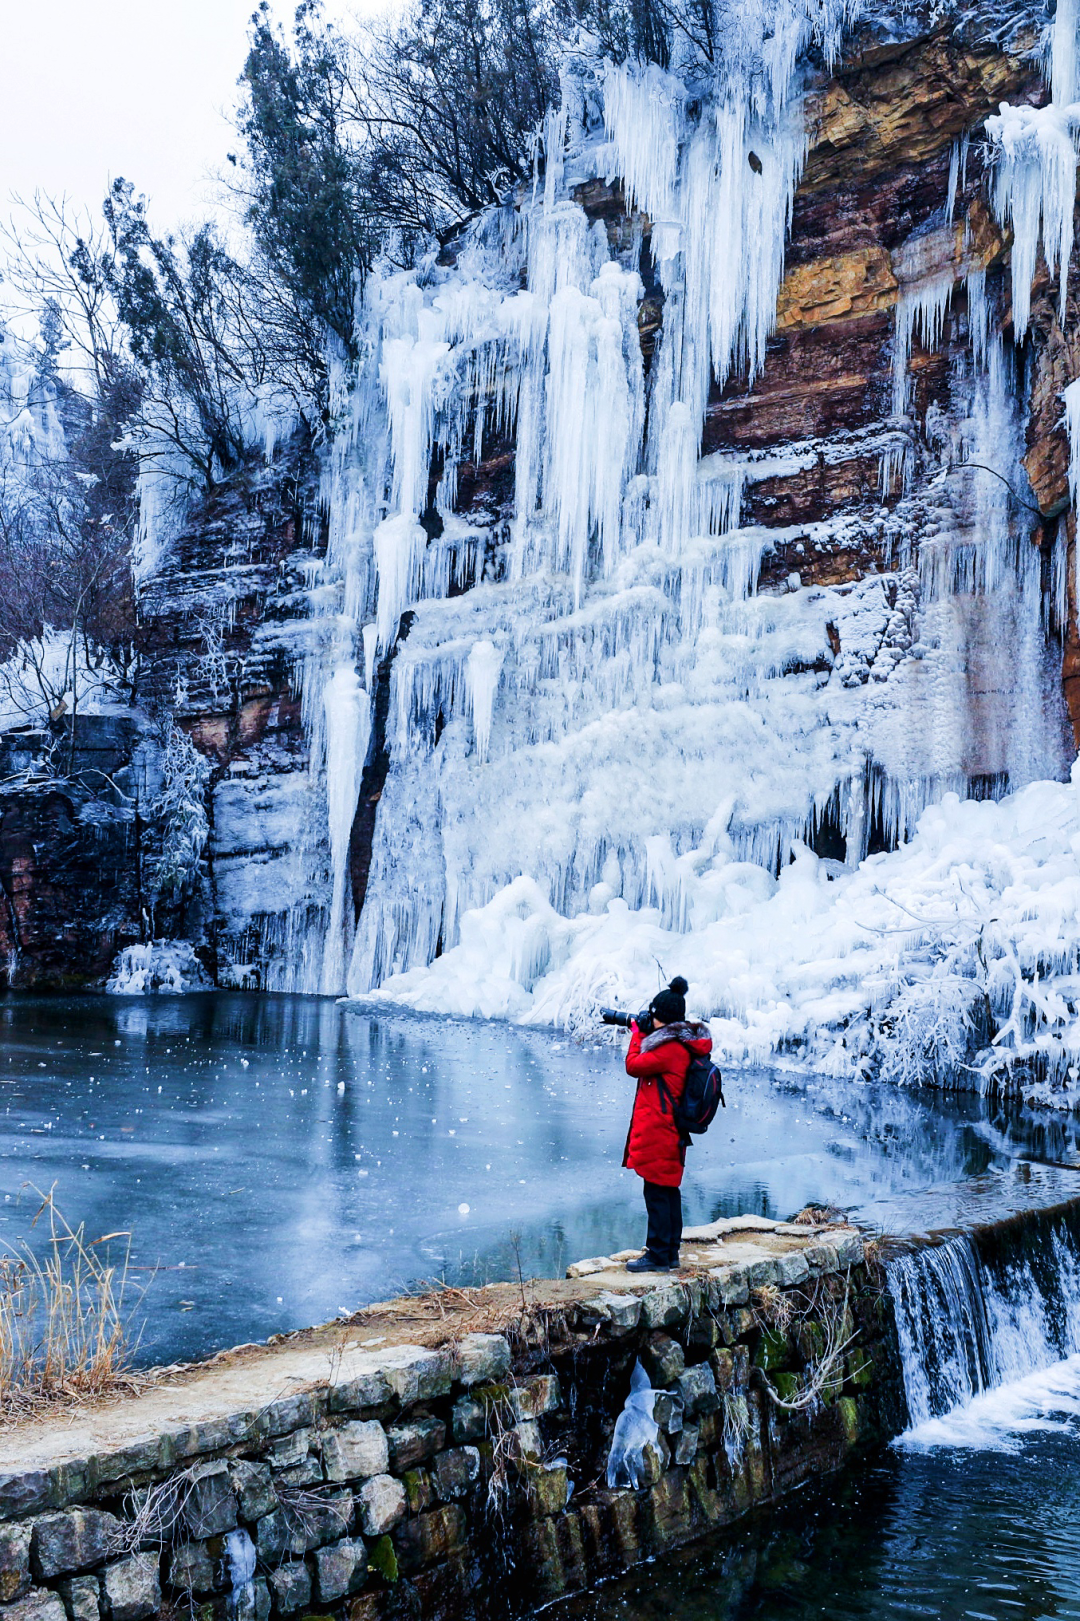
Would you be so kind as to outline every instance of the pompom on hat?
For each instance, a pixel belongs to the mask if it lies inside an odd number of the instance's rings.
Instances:
[[[684,1021],[686,1016],[686,993],[688,989],[688,982],[680,976],[676,976],[670,983],[668,988],[657,993],[650,1004],[650,1008],[658,1024],[665,1025]]]

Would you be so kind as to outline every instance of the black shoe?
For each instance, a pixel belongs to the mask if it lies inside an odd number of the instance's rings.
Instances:
[[[673,1270],[666,1262],[658,1261],[646,1251],[641,1257],[626,1263],[626,1270],[631,1273],[662,1272]]]

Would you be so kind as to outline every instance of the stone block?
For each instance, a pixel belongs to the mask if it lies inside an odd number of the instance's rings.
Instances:
[[[711,1312],[707,1311],[693,1318],[687,1337],[688,1345],[707,1350],[711,1350],[721,1342],[721,1331],[716,1317]]]
[[[858,1233],[854,1233],[841,1240],[837,1248],[838,1263],[841,1268],[853,1267],[862,1264],[865,1258],[865,1248],[863,1239]]]
[[[698,1450],[699,1434],[699,1429],[697,1425],[685,1425],[676,1440],[673,1457],[673,1461],[676,1466],[688,1466],[694,1462]]]
[[[34,1588],[3,1609],[4,1621],[67,1621],[65,1609],[59,1597],[48,1589]]]
[[[100,1585],[96,1576],[86,1575],[62,1579],[57,1585],[69,1621],[100,1621],[101,1608],[100,1601]]]
[[[511,1386],[509,1393],[510,1406],[517,1422],[524,1422],[557,1410],[560,1403],[559,1381],[555,1375],[541,1375],[529,1379],[518,1385]]]
[[[780,1257],[777,1262],[780,1287],[789,1287],[798,1285],[808,1280],[810,1276],[810,1266],[803,1252],[796,1252]]]
[[[361,1539],[344,1539],[317,1550],[314,1555],[315,1579],[315,1595],[319,1602],[325,1604],[332,1603],[360,1590],[367,1580],[367,1547]]]
[[[724,1348],[719,1348],[710,1355],[710,1364],[713,1370],[716,1387],[723,1392],[731,1391],[735,1386],[735,1371],[733,1354],[731,1350]]]
[[[436,1499],[436,1492],[430,1473],[423,1468],[404,1472],[401,1478],[406,1491],[410,1514],[419,1514],[434,1506]]]
[[[237,1523],[237,1500],[226,1461],[218,1461],[194,1467],[192,1474],[192,1482],[184,1503],[183,1519],[192,1537],[197,1539],[220,1535],[234,1528]]]
[[[355,1503],[352,1491],[339,1491],[324,1497],[311,1496],[304,1502],[303,1507],[293,1510],[303,1527],[307,1551],[350,1534],[352,1527]]]
[[[329,1394],[329,1407],[332,1412],[360,1411],[383,1407],[391,1401],[392,1393],[389,1382],[381,1367],[372,1366],[369,1370],[355,1373],[331,1387]]]
[[[766,1257],[749,1265],[746,1270],[747,1282],[751,1290],[779,1284],[779,1275],[777,1261],[771,1257]]]
[[[267,1449],[267,1460],[273,1470],[290,1468],[306,1461],[314,1439],[314,1431],[309,1427],[275,1440]]]
[[[319,1393],[305,1392],[277,1399],[261,1410],[263,1433],[269,1437],[286,1436],[307,1426],[311,1426],[321,1414],[325,1402]]]
[[[848,1396],[842,1396],[836,1404],[843,1430],[845,1442],[849,1447],[854,1446],[858,1439],[859,1433],[859,1418],[857,1404],[855,1398]]]
[[[528,1464],[539,1463],[543,1450],[543,1444],[538,1425],[533,1421],[526,1421],[513,1426],[515,1452],[519,1461]]]
[[[836,1248],[826,1243],[818,1243],[807,1246],[803,1252],[813,1275],[819,1276],[836,1272],[839,1268],[839,1261]]]
[[[451,1418],[451,1428],[452,1438],[457,1444],[484,1439],[487,1431],[487,1408],[484,1403],[471,1396],[461,1398],[453,1407]]]
[[[361,1480],[387,1472],[389,1465],[389,1448],[386,1431],[379,1422],[357,1420],[345,1424],[324,1434],[322,1440],[322,1452],[327,1480],[332,1481]]]
[[[394,1537],[400,1571],[406,1572],[445,1559],[459,1550],[464,1544],[466,1532],[466,1517],[458,1505],[448,1505],[400,1525]]]
[[[676,1388],[687,1417],[695,1417],[718,1409],[720,1404],[713,1371],[708,1363],[700,1363],[685,1370],[678,1380]]]
[[[277,1564],[289,1555],[300,1556],[307,1550],[307,1539],[304,1526],[294,1511],[279,1507],[258,1520],[255,1529],[255,1538],[259,1562],[266,1566]]]
[[[106,1566],[101,1575],[102,1610],[107,1621],[145,1621],[160,1609],[161,1601],[158,1558],[156,1553],[137,1553]]]
[[[114,1516],[100,1510],[76,1508],[40,1518],[34,1522],[31,1540],[31,1563],[35,1576],[42,1580],[86,1570],[103,1562],[108,1555],[110,1540],[120,1532],[120,1523]]]
[[[744,1344],[736,1344],[732,1349],[735,1389],[745,1390],[749,1386],[750,1370],[750,1358],[749,1347]]]
[[[475,1333],[465,1336],[453,1349],[453,1378],[468,1389],[478,1384],[502,1381],[509,1372],[511,1363],[510,1345],[503,1335]]]
[[[373,1476],[361,1486],[357,1498],[357,1504],[361,1528],[365,1536],[375,1537],[387,1534],[404,1518],[407,1508],[406,1492],[400,1481],[387,1474]]]
[[[274,1479],[282,1485],[298,1490],[322,1484],[323,1472],[319,1458],[310,1455],[301,1463],[290,1468],[274,1471]]]
[[[530,1477],[532,1504],[535,1513],[542,1515],[560,1514],[566,1508],[569,1496],[567,1472],[564,1464],[538,1468]]]
[[[169,1586],[183,1593],[204,1594],[212,1592],[216,1584],[215,1562],[209,1553],[206,1542],[192,1541],[173,1549],[169,1558],[167,1579]]]
[[[641,1314],[641,1298],[634,1295],[605,1291],[582,1305],[579,1309],[580,1316],[586,1325],[603,1321],[616,1335],[628,1333],[638,1326]]]
[[[684,1404],[680,1396],[674,1392],[660,1391],[654,1396],[653,1407],[653,1417],[659,1428],[669,1435],[677,1434],[683,1428],[684,1416]]]
[[[789,1336],[774,1329],[765,1328],[760,1335],[753,1359],[754,1365],[768,1372],[789,1366],[793,1351],[793,1344]]]
[[[30,1524],[0,1524],[0,1603],[6,1604],[21,1597],[30,1590],[31,1582],[29,1557],[30,1553],[31,1529]]]
[[[710,1277],[715,1283],[721,1304],[725,1306],[746,1304],[749,1298],[749,1287],[746,1267],[733,1266],[729,1264],[712,1269]]]
[[[640,1351],[640,1360],[654,1388],[662,1388],[674,1383],[684,1371],[685,1359],[683,1348],[676,1340],[664,1334],[654,1333],[646,1341]]]
[[[386,1433],[390,1468],[399,1473],[424,1461],[443,1449],[446,1442],[445,1425],[439,1420],[428,1417],[390,1427]]]
[[[688,1286],[672,1283],[651,1291],[642,1298],[641,1320],[646,1327],[661,1328],[676,1326],[685,1322],[690,1314],[691,1296]]]
[[[872,1358],[865,1349],[857,1347],[846,1357],[846,1374],[851,1383],[860,1388],[868,1387],[873,1382],[874,1366]]]
[[[252,1522],[271,1512],[277,1503],[269,1465],[242,1460],[230,1460],[228,1467],[231,1483],[237,1496],[240,1519]]]
[[[229,1621],[267,1621],[271,1611],[271,1598],[266,1579],[259,1577],[249,1581],[230,1594],[224,1610]],[[200,1605],[190,1621],[213,1621],[215,1606]]]
[[[9,1517],[45,1508],[50,1505],[52,1483],[48,1471],[20,1471],[12,1473],[0,1474],[0,1517]]]
[[[653,1486],[650,1495],[655,1546],[662,1547],[672,1546],[687,1540],[691,1532],[690,1495],[685,1478],[679,1474],[668,1474]]]
[[[279,1613],[288,1615],[307,1608],[311,1600],[311,1577],[305,1564],[300,1561],[290,1561],[269,1572],[268,1583],[274,1607]]]
[[[383,1374],[392,1395],[405,1407],[417,1402],[433,1400],[450,1392],[453,1370],[449,1351],[442,1349],[431,1350],[413,1346],[392,1347],[379,1355]]]
[[[466,1446],[445,1451],[435,1458],[432,1468],[432,1476],[439,1498],[446,1500],[465,1496],[480,1476],[480,1455],[476,1447]]]
[[[667,1466],[670,1455],[666,1448],[662,1434],[656,1443],[647,1442],[642,1449],[642,1476],[644,1485],[651,1486],[661,1479]]]

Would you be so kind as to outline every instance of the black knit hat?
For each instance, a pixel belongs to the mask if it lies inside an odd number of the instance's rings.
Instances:
[[[688,985],[684,978],[678,976],[671,981],[668,988],[659,992],[653,999],[650,1005],[651,1010],[658,1024],[665,1025],[685,1021],[686,1007],[685,997]]]

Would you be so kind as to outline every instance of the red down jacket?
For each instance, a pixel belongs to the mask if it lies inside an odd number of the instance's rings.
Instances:
[[[680,1022],[663,1026],[643,1038],[635,1023],[626,1059],[626,1071],[638,1081],[623,1163],[647,1181],[662,1186],[679,1187],[683,1174],[685,1151],[670,1105],[681,1098],[692,1055],[710,1055],[713,1042],[707,1024]],[[669,1102],[662,1098],[658,1080],[663,1081]]]

